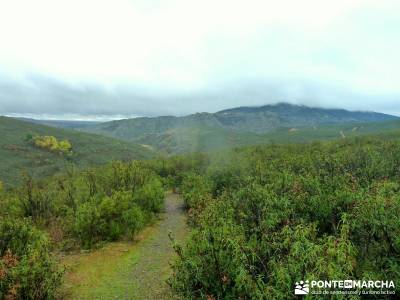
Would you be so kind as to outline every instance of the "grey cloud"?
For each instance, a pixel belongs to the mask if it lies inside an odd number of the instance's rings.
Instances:
[[[157,90],[150,92],[145,88],[130,86],[118,86],[108,89],[101,85],[91,84],[69,84],[54,78],[31,74],[25,83],[14,81],[0,81],[0,114],[37,115],[51,115],[60,117],[75,116],[71,118],[93,118],[93,116],[102,116],[106,118],[140,116],[181,115],[203,111],[212,112],[231,107],[262,105],[280,102],[287,102],[321,107],[344,108],[355,110],[371,110],[397,114],[400,110],[400,103],[398,95],[375,95],[356,93],[347,89],[314,81],[306,81],[299,79],[270,79],[266,80],[246,79],[239,79],[212,85],[203,90],[182,92],[176,92]]]
[[[368,1],[306,1],[299,3],[291,1],[211,1],[193,2],[172,0],[168,1],[129,1],[132,5],[115,1],[103,1],[96,11],[84,4],[78,4],[81,15],[86,11],[93,13],[92,23],[85,18],[77,20],[73,28],[79,29],[72,33],[66,13],[62,10],[53,26],[40,27],[41,22],[33,22],[29,31],[23,22],[17,22],[11,31],[0,25],[2,44],[0,51],[0,114],[18,114],[92,118],[102,116],[106,118],[137,116],[180,115],[202,111],[213,111],[242,105],[263,105],[282,101],[324,107],[337,107],[355,110],[372,110],[396,114],[400,113],[400,61],[398,57],[400,42],[398,38],[400,2],[396,0]],[[53,19],[52,10],[34,4],[31,9],[38,9],[43,18]],[[115,9],[114,18],[105,24],[103,14]],[[4,15],[0,22],[18,20],[12,16]],[[17,13],[19,8],[10,0],[9,4]],[[28,14],[25,23],[35,14]],[[294,10],[285,9],[288,3]],[[11,79],[15,74],[20,79]]]

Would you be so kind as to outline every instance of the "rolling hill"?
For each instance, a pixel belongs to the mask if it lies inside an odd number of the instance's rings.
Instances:
[[[148,148],[129,142],[122,141],[107,137],[65,129],[63,129],[30,123],[13,118],[4,117],[0,117],[0,180],[8,184],[12,184],[18,182],[23,171],[27,171],[36,177],[46,176],[59,172],[67,166],[72,164],[78,167],[84,167],[106,163],[114,159],[124,160],[133,159],[142,159],[149,158],[154,154]],[[67,139],[72,145],[72,154],[67,156],[36,147],[27,141],[27,137],[36,135],[43,136],[53,136],[61,140]]]
[[[275,105],[269,105],[258,107],[242,107],[225,110],[215,113],[216,117],[223,126],[231,129],[242,130],[259,133],[270,132],[277,128],[288,127],[300,127],[341,124],[348,123],[362,123],[388,121],[399,119],[397,117],[385,114],[373,112],[351,111],[340,109],[330,109],[309,107],[302,105],[295,105],[284,103],[280,103]]]
[[[182,117],[164,116],[151,118],[147,117],[113,121],[83,127],[79,130],[100,134],[149,146],[153,149],[167,154],[200,151],[206,151],[229,147],[272,142],[300,142],[336,138],[380,132],[384,130],[399,128],[397,121],[399,118],[390,115],[372,112],[349,111],[340,109],[332,109],[314,108],[283,103],[258,107],[242,107],[225,110],[214,113],[198,113]]]

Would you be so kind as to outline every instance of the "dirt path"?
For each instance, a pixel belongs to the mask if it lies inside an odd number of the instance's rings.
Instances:
[[[68,299],[172,299],[171,294],[165,281],[169,276],[171,271],[169,263],[175,254],[168,236],[170,230],[177,241],[182,241],[187,233],[186,222],[182,207],[182,200],[175,194],[169,194],[166,198],[166,211],[155,225],[144,230],[139,241],[135,243],[112,243],[102,249],[85,254],[81,254],[67,257],[64,262],[69,270],[67,274],[65,287]]]

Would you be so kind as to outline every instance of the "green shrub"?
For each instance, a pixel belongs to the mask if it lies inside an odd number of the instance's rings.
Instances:
[[[135,196],[136,201],[144,211],[153,213],[157,213],[161,212],[164,208],[164,191],[163,186],[160,180],[156,178],[152,178],[134,193],[134,198]]]
[[[114,241],[124,236],[132,239],[138,231],[142,229],[146,222],[150,217],[145,215],[153,212],[153,207],[155,201],[160,206],[163,200],[163,192],[161,189],[161,200],[152,198],[155,195],[147,195],[146,202],[151,200],[150,207],[141,207],[131,192],[116,192],[111,196],[93,197],[88,201],[80,205],[77,210],[75,218],[74,233],[78,238],[86,249],[91,247],[100,241]],[[138,195],[142,195],[140,192]]]
[[[122,212],[122,220],[123,224],[125,227],[127,232],[130,237],[135,237],[136,234],[144,227],[145,221],[144,214],[140,207],[136,205],[133,205],[132,207]]]
[[[195,209],[197,207],[202,206],[202,200],[206,194],[210,194],[212,190],[212,186],[210,182],[203,176],[190,173],[184,175],[181,186],[181,192],[187,209],[191,208]]]
[[[100,240],[101,232],[101,226],[103,226],[102,221],[99,210],[97,206],[98,202],[91,200],[79,206],[75,215],[74,234],[78,237],[80,241],[83,246],[89,248],[93,245]]]
[[[48,241],[44,234],[36,229],[27,220],[18,220],[0,219],[0,298],[21,299],[50,299],[54,297],[57,287],[61,284],[62,270],[57,266],[56,262],[50,253]]]

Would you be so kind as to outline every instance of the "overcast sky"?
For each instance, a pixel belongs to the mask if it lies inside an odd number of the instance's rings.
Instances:
[[[180,115],[201,111],[211,112],[230,107],[286,102],[316,106],[378,111],[400,115],[400,0],[394,0],[242,0],[158,0],[64,0],[0,0],[0,114],[69,119],[109,119],[133,116]]]

